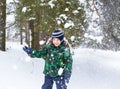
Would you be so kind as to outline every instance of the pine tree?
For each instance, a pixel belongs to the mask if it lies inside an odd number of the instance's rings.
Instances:
[[[34,20],[33,26],[35,27],[32,30],[31,28],[32,40],[31,47],[39,49],[39,42],[40,40],[44,40],[46,41],[53,30],[61,28],[64,31],[67,38],[70,41],[69,37],[74,36],[76,37],[74,44],[77,45],[81,42],[80,41],[83,37],[84,36],[86,23],[85,18],[85,11],[82,9],[84,8],[80,2],[79,1],[79,0],[60,0],[25,0],[19,0],[19,2],[16,11],[16,21],[20,22],[22,27],[27,27],[25,26],[26,21],[26,19],[29,24],[31,19]],[[67,25],[67,24],[72,24],[68,26]],[[25,9],[27,10],[24,10]]]

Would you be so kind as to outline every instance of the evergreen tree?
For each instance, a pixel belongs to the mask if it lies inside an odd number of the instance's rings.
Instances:
[[[39,48],[39,41],[42,40],[47,40],[48,38],[50,33],[54,30],[60,28],[62,28],[65,33],[66,37],[70,40],[69,38],[72,36],[75,36],[76,39],[75,40],[76,44],[74,45],[78,45],[83,37],[85,32],[86,23],[85,18],[85,11],[82,9],[84,8],[80,2],[78,1],[80,0],[64,0],[66,1],[60,0],[26,0],[19,0],[19,2],[16,11],[16,20],[17,21],[21,23],[22,21],[22,27],[25,27],[26,20],[28,20],[29,23],[31,19],[35,21],[34,22],[33,24],[34,28],[32,30],[31,28],[32,36],[32,48]],[[21,19],[19,20],[17,20],[17,19]],[[69,27],[68,25],[69,23]]]

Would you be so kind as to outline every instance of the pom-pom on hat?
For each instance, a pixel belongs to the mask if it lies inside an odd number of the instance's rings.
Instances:
[[[54,30],[52,33],[52,38],[58,38],[62,43],[64,39],[64,33],[60,30]]]

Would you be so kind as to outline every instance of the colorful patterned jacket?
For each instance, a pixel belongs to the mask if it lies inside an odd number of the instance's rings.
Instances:
[[[63,75],[68,72],[71,72],[72,68],[72,61],[73,63],[72,56],[70,50],[69,46],[68,48],[65,44],[63,44],[58,47],[56,47],[52,44],[50,45],[46,45],[44,48],[37,51],[38,50],[33,50],[32,57],[43,58],[45,60],[45,64],[43,73],[46,75],[50,75],[51,77],[55,77],[59,76],[58,73],[59,69],[61,68],[65,69],[64,70],[62,74]]]

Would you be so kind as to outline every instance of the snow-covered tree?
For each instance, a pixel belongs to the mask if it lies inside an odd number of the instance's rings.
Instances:
[[[119,44],[120,46],[120,35],[119,37],[120,31],[120,25],[119,27],[120,21],[120,0],[85,0],[84,3],[86,11],[87,18],[85,19],[88,21],[89,25],[85,34],[85,38],[84,45],[88,47],[100,48],[105,49],[119,50],[120,49]]]
[[[80,0],[73,0],[75,1],[69,0],[35,0],[19,0],[19,3],[17,4],[16,15],[16,21],[20,22],[21,26],[21,27],[25,27],[26,19],[29,23],[34,17],[34,24],[33,22],[34,30],[35,31],[31,30],[31,32],[35,35],[33,36],[32,37],[32,41],[34,46],[32,46],[33,48],[36,47],[38,48],[39,44],[39,40],[46,40],[53,30],[58,29],[63,29],[68,40],[70,41],[70,37],[73,36],[75,36],[74,45],[79,45],[80,42],[83,37],[85,32],[86,22],[85,17],[86,17],[83,5],[78,1]],[[73,43],[72,41],[71,43]],[[33,33],[34,32],[36,33]]]
[[[101,27],[104,34],[103,44],[106,45],[106,48],[114,50],[120,50],[120,25],[119,27],[120,23],[120,0],[105,0],[103,3],[102,15],[101,24],[102,27]]]

